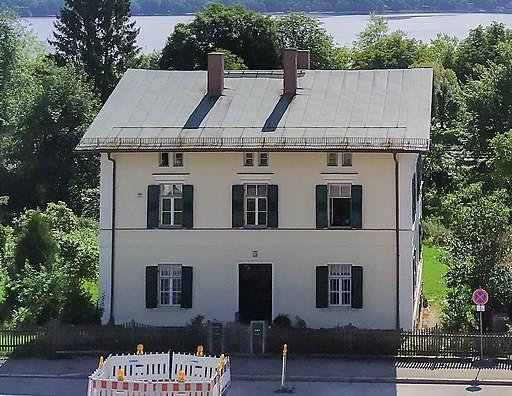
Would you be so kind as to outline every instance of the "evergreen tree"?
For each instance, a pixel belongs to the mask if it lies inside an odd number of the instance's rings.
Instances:
[[[57,22],[53,23],[56,30],[54,34],[55,40],[48,41],[57,48],[56,57],[62,62],[71,62],[78,68],[84,70],[99,91],[102,101],[105,102],[123,73],[128,68],[135,64],[136,58],[140,51],[135,42],[139,29],[135,27],[135,22],[131,22],[130,0],[66,0],[65,5],[61,10]]]

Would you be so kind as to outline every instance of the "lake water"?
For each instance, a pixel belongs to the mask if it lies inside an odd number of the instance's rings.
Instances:
[[[427,43],[439,33],[444,33],[461,39],[467,36],[469,31],[479,25],[486,26],[494,21],[504,23],[507,27],[512,28],[512,14],[397,14],[384,16],[391,31],[400,29],[407,33],[407,37],[417,39]],[[140,30],[137,42],[143,48],[144,52],[149,53],[155,50],[160,51],[165,45],[166,39],[172,32],[176,24],[191,22],[194,16],[137,16],[133,18]],[[356,15],[344,16],[326,16],[315,16],[321,21],[323,26],[339,45],[351,46],[358,33],[364,30],[369,20],[369,16]],[[28,18],[27,21],[40,41],[46,42],[47,38],[53,38],[52,34],[54,18]]]

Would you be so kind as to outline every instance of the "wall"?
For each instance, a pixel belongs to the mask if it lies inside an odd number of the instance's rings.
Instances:
[[[232,321],[238,308],[238,263],[273,263],[273,316],[282,313],[301,316],[310,327],[327,327],[350,324],[360,327],[395,328],[395,264],[394,161],[391,153],[353,153],[353,167],[326,167],[327,153],[270,153],[268,167],[243,167],[243,153],[184,153],[185,167],[158,168],[158,153],[115,153],[117,168],[115,318],[118,323],[134,320],[143,323],[184,325],[196,315],[203,315],[208,319]],[[147,186],[163,179],[181,179],[187,184],[194,184],[194,230],[146,230]],[[231,230],[231,185],[257,179],[279,185],[279,230]],[[315,185],[342,181],[363,185],[363,230],[315,230]],[[146,309],[144,299],[144,267],[164,262],[194,266],[193,309],[168,308]],[[362,310],[344,308],[315,309],[315,267],[328,263],[349,263],[364,267],[364,306]],[[412,253],[412,230],[410,206],[410,165],[415,154],[400,154],[401,172],[401,196],[408,197],[409,202],[401,203],[401,304],[402,327],[410,327],[412,311],[412,269],[409,261]],[[109,301],[108,279],[110,258],[108,242],[111,226],[108,221],[112,192],[108,187],[111,164],[104,156],[102,160],[102,232],[100,293]],[[258,257],[253,257],[253,251],[258,251]]]

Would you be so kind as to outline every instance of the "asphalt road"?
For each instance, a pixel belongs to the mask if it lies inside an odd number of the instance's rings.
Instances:
[[[474,394],[481,396],[497,396],[512,395],[512,387],[484,385],[479,388],[472,388],[467,385],[440,385],[360,383],[298,382],[288,384],[294,386],[294,394],[300,396],[329,396],[333,395],[354,396],[458,396]],[[12,395],[35,396],[85,396],[87,391],[87,380],[72,378],[38,378],[4,377],[0,379],[0,396]],[[234,381],[230,387],[228,396],[255,396],[276,395],[274,391],[280,388],[280,384],[275,382],[259,381]]]

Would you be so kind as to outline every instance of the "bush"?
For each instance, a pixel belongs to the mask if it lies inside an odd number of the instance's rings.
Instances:
[[[288,315],[284,314],[278,314],[274,319],[272,323],[273,323],[273,326],[280,328],[290,328],[291,326],[291,321]]]
[[[444,246],[450,235],[450,231],[444,225],[439,217],[430,217],[422,219],[423,242],[429,246]]]

